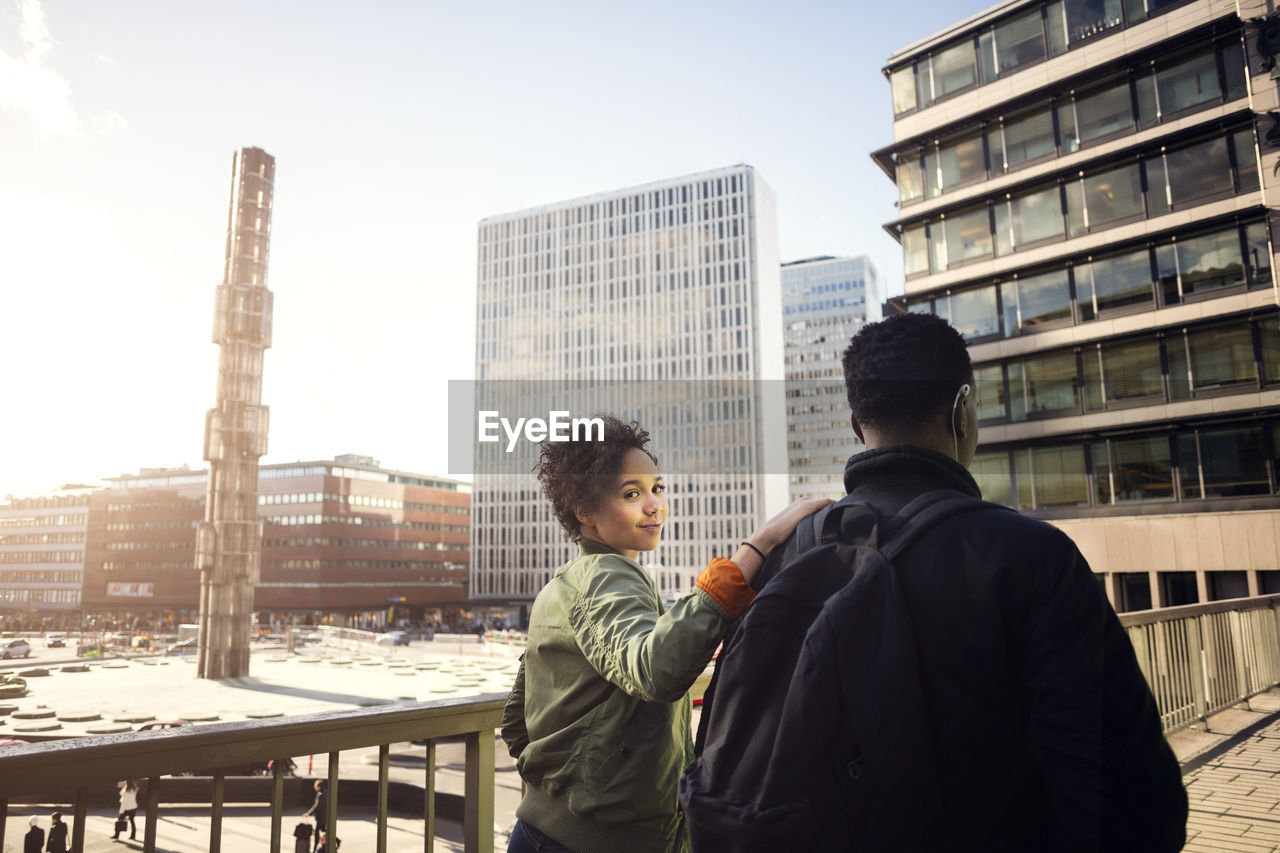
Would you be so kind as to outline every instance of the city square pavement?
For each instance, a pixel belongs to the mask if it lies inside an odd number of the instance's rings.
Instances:
[[[184,719],[200,722],[229,721],[357,708],[380,702],[418,701],[508,692],[523,648],[504,640],[477,642],[475,635],[445,635],[441,640],[391,648],[341,641],[334,646],[301,648],[294,655],[270,646],[251,655],[251,677],[216,681],[196,679],[193,656],[112,658],[75,670],[87,662],[70,657],[5,666],[7,672],[47,669],[51,675],[28,677],[29,696],[7,701],[22,718],[0,715],[0,737],[29,735],[20,728],[59,726],[36,734],[83,735],[96,726],[129,725],[115,720]],[[208,850],[209,809],[189,804],[161,804],[157,827],[157,851],[192,853]],[[222,850],[227,851],[267,850],[271,815],[267,807],[228,803],[223,811]],[[500,740],[496,744],[495,828],[503,850],[521,789],[513,763]],[[340,807],[338,836],[351,853],[375,849],[374,809]],[[39,805],[10,804],[3,851],[21,851],[28,818],[34,814],[47,832],[50,812],[58,806],[69,821],[71,803]],[[139,841],[111,841],[114,810],[90,809],[85,838],[85,851],[141,849],[143,809],[139,810]],[[438,791],[462,795],[464,785],[464,748],[460,743],[442,742],[437,747],[436,782]],[[419,815],[390,815],[387,846],[390,851],[423,850],[423,821]],[[391,779],[421,785],[426,748],[405,743],[392,745]],[[342,779],[377,779],[376,747],[341,753]],[[437,818],[436,850],[462,850],[460,824]],[[293,806],[286,802],[282,830],[282,851],[293,851],[292,831],[309,805]],[[295,756],[299,776],[327,777],[327,755]]]
[[[29,678],[32,694],[10,702],[25,711],[53,711],[55,716],[25,720],[0,716],[0,737],[25,724],[62,725],[56,733],[80,734],[94,722],[57,719],[100,716],[99,725],[121,717],[191,718],[232,720],[360,707],[375,701],[409,701],[507,692],[514,674],[520,646],[454,637],[439,643],[419,642],[408,648],[308,648],[290,656],[277,648],[256,651],[249,678],[211,681],[195,679],[191,658],[140,658],[104,661],[83,672],[61,672],[61,664],[76,665],[84,661],[40,662],[52,675]],[[1176,732],[1169,740],[1183,766],[1190,804],[1187,851],[1204,853],[1280,851],[1280,692],[1278,688],[1210,718],[1207,725]],[[197,853],[208,849],[209,809],[194,804],[161,804],[157,828],[157,850],[173,853]],[[224,810],[222,849],[231,853],[267,849],[271,815],[265,806],[230,803]],[[503,850],[520,796],[520,781],[500,740],[496,745],[495,845]],[[375,813],[371,807],[340,807],[338,835],[345,851],[375,850]],[[13,805],[9,808],[3,852],[19,851],[32,814],[47,831],[51,809],[59,806],[70,820],[71,804]],[[114,810],[90,809],[86,831],[86,852],[141,849],[141,841],[111,841]],[[435,778],[442,793],[463,793],[463,746],[446,742],[438,746]],[[389,818],[388,851],[420,851],[424,848],[421,816],[393,813]],[[425,748],[409,744],[392,745],[391,779],[421,785]],[[376,779],[376,748],[342,753],[343,779]],[[460,825],[437,820],[436,850],[462,850]],[[307,804],[286,804],[282,827],[282,851],[293,851],[292,832]],[[327,776],[327,755],[296,756],[299,776]],[[28,670],[31,663],[7,669]],[[139,811],[139,838],[144,832]]]

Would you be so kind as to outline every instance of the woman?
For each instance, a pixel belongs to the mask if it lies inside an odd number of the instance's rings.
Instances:
[[[692,758],[688,689],[703,670],[725,633],[755,597],[749,583],[770,549],[784,540],[800,520],[830,502],[822,500],[799,501],[755,531],[729,559],[714,558],[698,578],[695,591],[665,610],[653,581],[636,560],[640,552],[657,548],[668,504],[655,458],[645,448],[650,436],[636,424],[605,417],[603,441],[544,442],[537,475],[563,529],[580,546],[579,557],[560,567],[533,604],[526,652],[504,713],[502,734],[526,784],[508,849],[509,853],[532,851],[680,851],[689,847],[676,797],[679,774]]]
[[[136,814],[138,807],[138,794],[139,788],[135,781],[129,780],[121,784],[119,813],[113,835],[113,840],[117,840],[127,820],[130,828],[130,840],[136,840]]]

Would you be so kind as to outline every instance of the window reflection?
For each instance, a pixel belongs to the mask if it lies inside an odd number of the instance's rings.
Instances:
[[[967,339],[978,338],[997,334],[999,317],[996,307],[996,288],[991,286],[951,294],[936,301],[941,304],[935,308],[938,314],[945,317],[951,325]]]
[[[941,268],[945,269],[955,264],[971,260],[990,256],[992,252],[992,236],[988,211],[985,206],[951,215],[942,222],[946,249],[946,263]]]
[[[1026,14],[1011,19],[995,27],[994,35],[996,62],[999,73],[1003,73],[1045,58],[1045,40],[1040,10],[1038,8]]]
[[[1137,402],[1162,402],[1164,398],[1164,384],[1159,342],[1153,338],[1109,344],[1085,350],[1082,357],[1085,387],[1085,410],[1094,411],[1103,410],[1119,404],[1131,404]]]
[[[1028,331],[1035,331],[1036,327],[1071,320],[1070,290],[1067,271],[1063,269],[1002,283],[1001,288],[1001,298],[1004,314],[1005,336],[1013,336]]]
[[[1167,174],[1170,201],[1175,208],[1203,198],[1234,191],[1226,137],[1219,137],[1186,147],[1169,151],[1164,154],[1164,167]]]
[[[940,98],[977,84],[976,57],[971,39],[967,39],[932,56],[932,64],[934,98]]]
[[[1040,354],[1022,359],[1024,381],[1022,390],[1025,395],[1025,411],[1030,415],[1060,414],[1072,410],[1078,411],[1078,383],[1076,359],[1073,351]],[[1016,397],[1019,389],[1014,389]]]
[[[1006,418],[1005,395],[1005,386],[1002,367],[998,364],[974,368],[974,377],[977,390],[977,408],[979,421],[997,420]]]
[[[983,499],[1012,507],[1011,482],[1009,460],[1009,453],[1002,451],[994,453],[976,454],[968,469],[980,488]]]
[[[1073,44],[1099,34],[1123,23],[1122,13],[1120,0],[1063,0],[1061,6],[1069,45]]]
[[[1158,98],[1158,110],[1162,116],[1183,111],[1207,102],[1220,99],[1220,85],[1215,51],[1209,50],[1187,57],[1183,57],[1158,70],[1156,91]]]
[[[1106,312],[1148,303],[1153,300],[1152,276],[1148,252],[1144,249],[1099,259],[1077,266],[1076,277],[1077,296],[1082,320],[1091,320]]]

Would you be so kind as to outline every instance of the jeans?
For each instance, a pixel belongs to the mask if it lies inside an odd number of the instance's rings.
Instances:
[[[130,838],[133,839],[136,837],[136,817],[137,808],[119,812],[118,818],[127,818],[130,826]],[[112,838],[118,837],[120,830],[117,828]]]
[[[531,826],[517,821],[511,833],[507,853],[572,853],[568,849]]]

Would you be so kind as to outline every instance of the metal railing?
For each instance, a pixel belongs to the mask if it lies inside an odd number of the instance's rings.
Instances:
[[[138,732],[6,747],[0,758],[0,848],[10,798],[67,793],[67,779],[75,779],[72,851],[82,851],[90,785],[113,784],[120,779],[148,779],[143,850],[155,851],[157,809],[165,797],[166,776],[198,768],[226,767],[301,755],[329,753],[327,835],[334,839],[340,794],[339,752],[345,750],[378,746],[377,853],[386,852],[390,744],[427,740],[423,807],[425,852],[434,850],[435,812],[435,756],[437,739],[462,736],[465,742],[463,834],[465,850],[492,853],[494,847],[495,729],[499,727],[506,695],[491,694],[478,697],[320,713],[287,718],[213,724],[160,731]],[[276,760],[271,779],[271,852],[280,853],[285,768]],[[220,853],[225,781],[224,772],[214,773],[208,850]]]
[[[1123,614],[1119,617],[1132,643],[1141,668],[1155,696],[1166,734],[1193,724],[1280,683],[1280,594]]]

